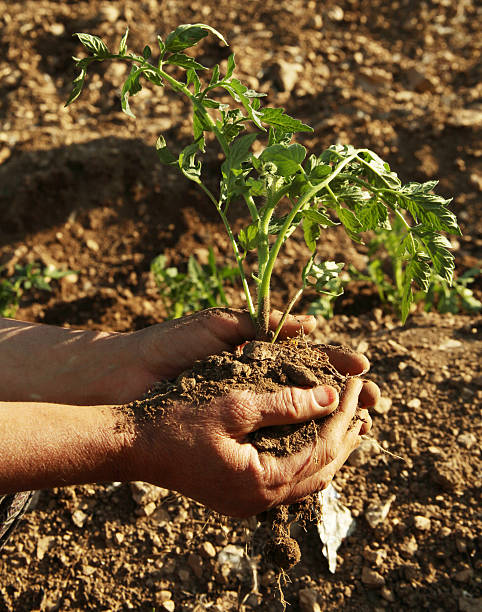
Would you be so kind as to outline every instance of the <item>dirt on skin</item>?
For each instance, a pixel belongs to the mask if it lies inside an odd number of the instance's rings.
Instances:
[[[481,64],[480,5],[473,0],[415,2],[411,0],[258,1],[233,0],[222,6],[212,0],[77,0],[0,0],[0,263],[8,274],[31,261],[77,272],[52,285],[52,292],[27,292],[17,315],[19,319],[83,328],[128,331],[162,321],[165,311],[149,268],[153,256],[166,252],[170,264],[184,269],[189,253],[207,262],[207,244],[213,244],[217,260],[233,264],[229,244],[209,202],[175,172],[159,165],[153,146],[161,131],[175,150],[182,150],[190,130],[189,108],[171,91],[153,95],[144,90],[132,100],[135,122],[120,112],[119,91],[126,74],[122,67],[100,63],[76,105],[63,110],[74,75],[70,56],[83,53],[72,34],[83,30],[102,36],[114,49],[129,24],[129,47],[140,50],[181,23],[205,22],[222,31],[231,45],[228,50],[209,38],[199,45],[201,64],[212,65],[235,50],[238,76],[255,90],[267,92],[266,105],[279,106],[315,128],[299,140],[315,155],[334,142],[370,147],[384,157],[405,181],[440,179],[437,191],[452,202],[464,235],[452,239],[458,276],[480,263],[482,240]],[[369,283],[355,282],[337,302],[333,320],[319,319],[314,341],[345,345],[365,352],[371,363],[370,378],[380,385],[384,401],[372,411],[374,438],[405,461],[396,460],[364,444],[337,475],[334,483],[357,526],[338,550],[336,574],[330,574],[316,529],[291,527],[303,553],[283,590],[291,612],[332,612],[480,611],[482,598],[480,489],[481,316],[414,312],[403,328]],[[158,487],[142,493],[140,483],[108,483],[44,491],[0,555],[0,610],[167,610],[204,612],[281,611],[274,566],[262,553],[265,542],[255,533],[256,521],[238,521],[216,516],[189,499]],[[301,236],[294,236],[281,255],[282,269],[274,275],[273,305],[282,308],[298,289],[301,270],[309,254]],[[367,246],[354,244],[336,227],[324,236],[318,255],[366,270]],[[395,495],[387,517],[374,528],[366,520],[373,506],[380,507]],[[241,287],[227,289],[231,305],[242,308]],[[215,178],[217,158],[204,165],[207,177]],[[306,312],[314,296],[307,292],[298,311]],[[480,277],[471,286],[480,300],[482,296]]]
[[[137,421],[159,418],[168,411],[171,404],[181,401],[191,404],[194,409],[202,410],[204,405],[234,389],[249,390],[259,393],[276,391],[286,386],[293,386],[309,388],[325,384],[334,387],[341,395],[347,379],[332,366],[322,346],[313,345],[304,338],[290,340],[274,344],[260,341],[247,342],[237,353],[226,352],[195,362],[192,368],[183,372],[175,381],[166,381],[155,385],[141,400],[133,402],[124,408]],[[300,502],[278,508],[267,513],[264,522],[270,526],[265,553],[280,571],[287,571],[299,562],[301,555],[298,543],[290,535],[290,525],[300,522],[304,527],[322,520],[322,510],[315,494]],[[269,453],[275,456],[286,456],[297,452],[316,441],[319,430],[328,417],[298,424],[260,428],[249,436],[249,440],[260,453]]]

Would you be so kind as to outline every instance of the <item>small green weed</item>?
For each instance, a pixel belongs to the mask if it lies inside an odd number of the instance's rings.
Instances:
[[[42,268],[38,263],[29,263],[25,266],[15,265],[14,273],[10,276],[4,276],[4,268],[0,268],[0,316],[5,317],[14,317],[18,309],[21,299],[25,292],[34,289],[52,291],[50,284],[51,280],[61,278],[73,272],[70,270],[59,270],[50,267]]]
[[[151,269],[165,308],[167,319],[173,319],[178,318],[188,313],[210,307],[229,305],[224,290],[225,282],[231,282],[239,276],[238,269],[234,267],[225,266],[221,268],[217,266],[213,249],[209,248],[208,264],[201,265],[193,255],[189,257],[185,272],[181,272],[177,267],[169,266],[166,255],[162,254],[156,257],[151,264]]]

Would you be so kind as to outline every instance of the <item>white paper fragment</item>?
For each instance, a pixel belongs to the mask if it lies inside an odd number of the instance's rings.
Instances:
[[[322,518],[317,526],[319,535],[323,545],[322,553],[327,559],[330,573],[335,573],[337,557],[337,552],[344,538],[350,535],[355,530],[356,521],[352,516],[350,510],[339,501],[339,494],[331,483],[327,488],[318,493],[319,500],[322,506]]]

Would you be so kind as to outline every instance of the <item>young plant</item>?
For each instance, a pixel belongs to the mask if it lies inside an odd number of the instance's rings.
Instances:
[[[368,243],[368,255],[367,273],[362,273],[350,264],[348,272],[353,279],[372,282],[377,289],[381,301],[390,304],[398,311],[402,302],[404,288],[403,281],[403,260],[397,254],[405,233],[405,226],[400,219],[395,219],[390,230],[382,228],[375,231],[374,235]],[[482,304],[476,298],[468,285],[474,282],[475,278],[481,274],[481,270],[477,268],[471,268],[463,274],[449,283],[447,279],[432,271],[427,291],[415,291],[413,298],[414,303],[422,303],[426,312],[436,308],[439,313],[456,313],[460,311],[477,312],[481,310]]]
[[[403,229],[396,256],[400,264],[400,307],[402,319],[406,320],[413,298],[415,285],[425,292],[428,288],[432,268],[444,280],[451,284],[454,265],[449,242],[440,232],[460,234],[456,218],[448,208],[449,201],[433,193],[436,181],[403,184],[387,163],[371,150],[345,145],[333,145],[320,154],[307,155],[306,147],[291,141],[295,132],[313,132],[312,128],[285,113],[284,109],[260,105],[263,94],[250,89],[234,76],[235,64],[234,54],[230,54],[224,71],[216,64],[207,79],[200,78],[208,69],[185,52],[210,33],[227,45],[222,35],[211,27],[203,24],[186,24],[178,27],[163,40],[158,36],[159,55],[153,62],[151,47],[145,46],[141,55],[127,51],[128,29],[122,38],[117,52],[111,52],[99,37],[83,33],[76,34],[90,55],[82,59],[74,58],[80,71],[66,105],[72,103],[81,93],[90,64],[97,61],[118,60],[132,67],[121,91],[121,105],[124,112],[133,117],[128,100],[142,89],[142,79],[158,86],[171,88],[192,102],[193,141],[176,155],[169,149],[162,134],[157,140],[156,149],[162,163],[176,166],[190,180],[198,184],[217,209],[230,241],[240,274],[248,310],[256,325],[258,339],[275,339],[286,317],[308,284],[324,292],[341,270],[341,264],[316,261],[316,246],[325,229],[341,223],[351,238],[360,243],[360,233],[381,228],[389,230],[393,219],[398,219]],[[282,245],[300,225],[311,254],[302,272],[299,289],[289,302],[274,337],[268,330],[271,280]],[[220,167],[219,189],[214,194],[203,181],[201,155],[215,139],[225,157]],[[235,236],[228,215],[231,203],[238,198],[244,200],[251,221]],[[255,297],[244,266],[247,252],[257,250],[257,268],[251,280],[256,289]]]
[[[52,290],[50,284],[51,280],[61,278],[73,272],[69,270],[59,270],[52,268],[41,268],[37,263],[29,263],[25,266],[15,265],[15,270],[12,276],[0,278],[0,316],[5,317],[14,317],[20,304],[20,301],[25,292],[32,289],[36,289],[48,291]],[[0,268],[0,274],[4,271]]]
[[[185,272],[181,272],[177,267],[167,265],[167,257],[162,254],[157,256],[151,263],[151,270],[160,294],[168,319],[178,318],[188,313],[209,307],[228,306],[228,302],[224,290],[225,281],[232,280],[237,277],[237,269],[228,266],[218,267],[216,263],[213,249],[209,247],[208,264],[201,265],[192,254],[188,259]]]

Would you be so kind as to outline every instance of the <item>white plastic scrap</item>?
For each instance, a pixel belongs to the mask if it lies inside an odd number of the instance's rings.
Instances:
[[[370,527],[374,528],[385,520],[388,515],[392,502],[395,500],[396,496],[392,494],[384,504],[374,503],[369,505],[365,512],[365,517]]]
[[[318,493],[319,500],[322,506],[322,518],[317,526],[319,535],[321,540],[324,545],[322,551],[323,555],[327,558],[330,572],[335,574],[337,555],[337,551],[345,537],[349,536],[355,529],[356,521],[352,516],[350,510],[339,501],[339,494],[331,483],[327,488]]]

